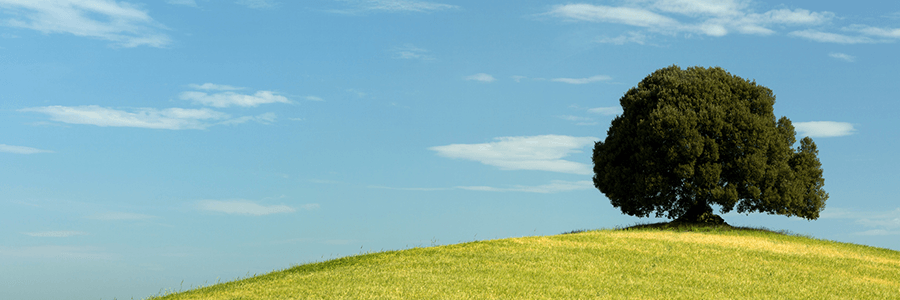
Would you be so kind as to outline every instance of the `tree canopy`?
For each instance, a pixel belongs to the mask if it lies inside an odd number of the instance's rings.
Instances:
[[[593,152],[594,185],[622,212],[631,216],[646,217],[655,212],[656,217],[704,222],[719,217],[712,214],[711,204],[719,205],[723,214],[736,208],[738,213],[759,212],[812,219],[817,219],[827,199],[816,145],[810,137],[802,138],[796,148],[795,130],[787,117],[776,118],[773,112],[775,96],[769,88],[730,74],[721,68],[690,67],[686,69],[671,66],[655,71],[630,90],[619,100],[624,112],[613,120],[604,141],[596,142]]]

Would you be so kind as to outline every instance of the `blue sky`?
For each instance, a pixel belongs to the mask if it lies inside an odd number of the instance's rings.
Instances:
[[[180,289],[362,252],[620,226],[659,221],[624,216],[592,185],[590,151],[620,111],[617,99],[654,70],[669,66],[717,66],[772,89],[776,95],[775,115],[791,118],[801,136],[812,136],[819,147],[829,201],[820,219],[814,221],[758,214],[724,214],[729,224],[783,229],[820,238],[900,250],[900,206],[897,194],[898,109],[900,6],[890,1],[710,1],[704,0],[514,1],[320,0],[316,1],[228,0],[115,1],[111,0],[0,0],[0,217],[0,299],[142,299],[163,289]]]

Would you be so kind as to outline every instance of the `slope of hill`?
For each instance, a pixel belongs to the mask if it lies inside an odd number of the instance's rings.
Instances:
[[[720,230],[680,231],[649,229],[601,230],[551,236],[522,237],[366,254],[307,264],[264,275],[163,296],[154,299],[505,299],[589,299],[594,298],[717,299],[721,298],[900,299],[900,252],[884,249],[756,230]]]

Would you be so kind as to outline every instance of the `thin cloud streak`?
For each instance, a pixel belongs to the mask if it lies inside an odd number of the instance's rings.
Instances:
[[[53,151],[21,146],[14,146],[10,145],[0,144],[0,152],[19,154],[25,154],[48,153],[54,153]]]
[[[87,233],[78,231],[46,231],[42,232],[23,232],[23,234],[34,237],[48,237],[61,238],[74,236],[87,235]]]
[[[239,90],[246,89],[242,87],[235,87],[227,85],[222,85],[210,83],[205,83],[203,84],[190,84],[187,86],[194,89],[203,90],[228,91]]]
[[[205,83],[201,85],[195,84],[189,84],[188,86],[194,89],[208,91],[218,91],[218,93],[207,94],[207,92],[191,91],[186,91],[179,94],[179,98],[183,100],[188,100],[201,105],[223,108],[232,106],[249,107],[255,107],[262,104],[277,103],[292,103],[285,97],[277,94],[271,91],[257,91],[254,95],[236,93],[232,91],[246,89],[242,87],[236,87],[228,85],[222,85],[210,83]],[[306,100],[321,101],[321,98],[310,96]]]
[[[107,213],[103,213],[90,216],[88,219],[110,221],[146,220],[156,218],[156,216],[141,214],[121,212],[109,212]]]
[[[436,60],[432,55],[428,54],[428,50],[420,48],[410,44],[407,44],[401,47],[398,47],[393,50],[394,54],[393,58],[398,59],[405,59],[420,60],[425,61]]]
[[[589,189],[593,188],[593,181],[570,181],[554,180],[548,184],[535,186],[519,185],[508,187],[474,186],[456,186],[452,188],[401,188],[371,185],[367,188],[405,191],[434,191],[461,190],[476,191],[499,192],[517,192],[540,193],[555,193]]]
[[[799,122],[793,123],[793,125],[800,136],[819,137],[834,137],[845,136],[853,134],[855,131],[853,124],[844,122],[822,121],[814,121],[812,122]]]
[[[588,112],[591,113],[605,115],[615,115],[621,113],[622,113],[622,111],[621,107],[617,106],[612,106],[614,107],[602,107],[592,108],[588,109]]]
[[[830,57],[849,62],[853,62],[855,61],[855,57],[847,54],[842,53],[838,53],[832,52],[833,53],[829,53],[829,55]]]
[[[559,78],[551,79],[551,81],[556,82],[561,82],[571,84],[585,84],[595,82],[603,81],[607,81],[612,79],[612,77],[605,75],[597,75],[592,77],[584,78]]]
[[[581,3],[574,3],[553,6],[545,15],[571,22],[587,22],[620,24],[638,27],[650,32],[672,35],[677,33],[698,34],[716,37],[724,36],[734,32],[742,34],[765,36],[776,34],[776,29],[788,27],[807,27],[793,30],[787,34],[790,36],[820,42],[850,44],[886,42],[900,38],[900,29],[875,27],[857,24],[841,29],[845,31],[858,33],[858,35],[847,35],[828,32],[808,27],[826,25],[837,18],[834,13],[826,11],[815,12],[804,9],[774,9],[761,13],[752,12],[752,1],[668,0],[650,0],[648,1],[631,1],[629,6],[610,6]],[[645,44],[647,39],[643,32],[628,31],[627,33],[614,38],[606,37],[600,38],[596,42],[620,45],[628,43]]]
[[[624,34],[614,38],[604,37],[598,38],[597,42],[601,43],[619,45],[623,45],[627,43],[634,43],[639,45],[643,45],[647,44],[648,36],[642,33],[633,31],[629,31]]]
[[[266,113],[255,116],[246,116],[233,118],[228,114],[204,108],[200,109],[193,109],[171,108],[166,109],[140,108],[127,111],[91,105],[89,106],[52,106],[28,108],[17,110],[23,112],[33,112],[47,114],[54,121],[72,124],[93,125],[103,127],[127,127],[175,130],[195,129],[200,130],[217,125],[232,125],[245,123],[251,121],[267,124],[275,122],[276,117],[274,113]]]
[[[270,91],[259,91],[252,95],[240,94],[233,92],[227,92],[208,94],[204,92],[192,91],[181,92],[179,96],[181,100],[188,100],[202,105],[223,108],[232,106],[251,107],[255,107],[262,104],[277,103],[292,103],[287,98]]]
[[[481,82],[488,83],[492,82],[496,80],[493,76],[485,73],[480,73],[476,74],[464,77],[465,80],[472,81],[477,81]]]
[[[356,8],[349,10],[332,10],[332,12],[347,14],[353,14],[363,12],[414,12],[423,13],[441,11],[445,10],[458,9],[459,7],[455,5],[421,1],[409,0],[339,0],[339,1],[348,3]]]
[[[580,149],[593,144],[600,139],[593,137],[576,137],[557,135],[543,135],[541,136],[497,137],[494,142],[479,144],[454,144],[443,146],[430,147],[429,149],[444,157],[477,161],[484,164],[498,167],[503,170],[535,170],[587,175],[593,174],[591,168],[585,164],[561,159],[573,153],[582,153]]]
[[[876,212],[868,211],[858,211],[839,208],[829,208],[821,213],[820,218],[825,219],[850,219],[855,223],[872,229],[854,233],[858,235],[900,235],[900,207],[890,211],[880,211]]]
[[[547,194],[580,190],[593,189],[593,181],[569,181],[553,180],[550,184],[535,186],[516,185],[512,187],[505,188],[501,188],[486,186],[458,186],[455,188],[474,191],[503,192],[517,192],[540,193]]]
[[[258,204],[254,202],[245,200],[233,200],[229,201],[209,200],[204,200],[197,203],[197,208],[201,210],[229,214],[259,216],[281,213],[291,213],[296,212],[296,209],[285,205],[273,205],[267,206]]]
[[[370,185],[366,188],[377,189],[395,190],[406,191],[438,191],[449,190],[449,188],[414,188],[416,187],[410,188],[403,188],[391,187],[376,185]]]
[[[865,34],[878,37],[896,39],[900,39],[900,28],[885,28],[873,27],[861,25],[850,26],[847,30],[856,31]]]
[[[250,8],[259,9],[263,9],[272,8],[276,6],[277,2],[272,1],[268,0],[239,0],[234,3],[236,3]]]
[[[30,29],[46,33],[66,33],[78,36],[88,37],[111,41],[117,46],[127,48],[140,46],[165,47],[170,43],[169,36],[158,32],[165,28],[137,6],[128,3],[104,0],[31,0],[27,1],[7,0],[0,0],[0,10],[7,10],[13,18],[5,19],[1,22],[7,26]]]
[[[65,123],[76,124],[94,125],[104,127],[130,127],[177,130],[186,129],[204,129],[213,125],[210,121],[224,120],[231,117],[227,114],[207,109],[192,109],[172,108],[159,110],[151,108],[140,108],[130,112],[92,105],[87,106],[50,106],[19,109],[23,112],[35,112],[49,115],[52,120]]]
[[[181,5],[193,7],[197,7],[195,0],[166,0],[166,3],[177,5]]]
[[[99,260],[111,260],[119,258],[121,256],[104,252],[102,248],[83,246],[59,246],[51,245],[49,246],[8,247],[6,246],[0,246],[0,258],[12,257],[15,258],[24,258],[48,260],[60,259]]]
[[[850,44],[875,43],[876,41],[868,37],[852,36],[825,32],[810,29],[806,30],[789,32],[789,35],[806,39],[813,41],[827,43]]]

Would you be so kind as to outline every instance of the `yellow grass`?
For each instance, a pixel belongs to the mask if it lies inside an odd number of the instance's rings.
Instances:
[[[256,277],[166,296],[160,299],[697,299],[743,298],[764,299],[900,299],[900,252],[882,249],[758,231],[680,232],[653,230],[602,230],[563,235],[515,238],[368,254],[304,265]]]

